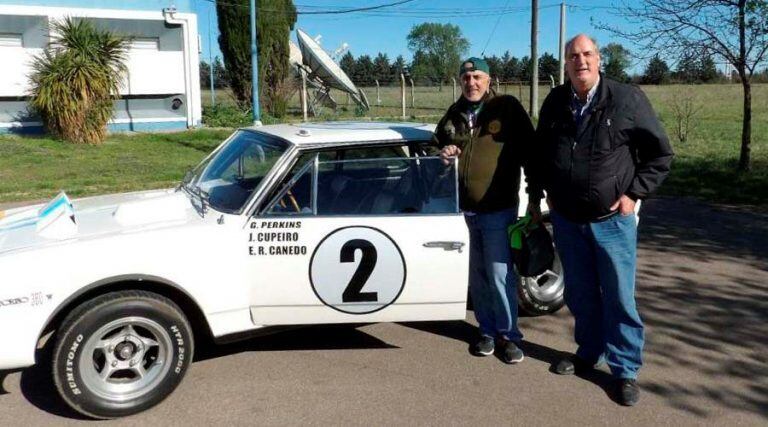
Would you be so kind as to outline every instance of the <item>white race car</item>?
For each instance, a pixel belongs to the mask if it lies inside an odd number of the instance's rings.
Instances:
[[[155,405],[174,390],[192,362],[195,339],[206,335],[221,343],[292,325],[465,319],[467,299],[468,231],[458,205],[456,164],[445,165],[439,158],[428,156],[424,148],[431,137],[433,126],[402,123],[322,123],[270,126],[238,130],[186,176],[177,189],[86,198],[72,202],[63,193],[46,205],[0,211],[0,370],[16,369],[51,362],[54,382],[64,401],[80,413],[97,418],[112,418],[136,413]],[[521,307],[532,315],[550,312],[562,307],[562,279],[558,261],[540,277],[524,278],[520,287]],[[521,206],[526,206],[525,192],[521,192]],[[50,361],[40,355],[50,349]],[[36,349],[50,336],[42,351]]]

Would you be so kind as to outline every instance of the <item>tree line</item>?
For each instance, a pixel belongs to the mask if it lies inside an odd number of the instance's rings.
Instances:
[[[644,70],[639,74],[630,75],[629,70],[631,66],[630,51],[617,43],[611,43],[601,49],[604,75],[619,81],[643,84],[689,84],[722,82],[729,76],[719,71],[713,56],[705,53],[687,55],[672,66],[657,54],[650,58]],[[363,86],[373,86],[377,80],[380,85],[399,85],[401,71],[408,78],[412,78],[417,85],[436,85],[440,83],[448,84],[458,71],[458,66],[447,79],[439,73],[424,67],[419,67],[415,60],[409,63],[400,55],[391,63],[386,53],[378,53],[373,60],[370,55],[364,54],[356,57],[348,51],[339,61],[340,68],[357,84]],[[503,82],[518,81],[528,82],[531,78],[532,70],[532,62],[529,56],[516,57],[507,52],[500,56],[494,55],[482,57],[488,62],[491,76]],[[542,80],[547,80],[551,77],[557,82],[559,75],[559,59],[549,53],[544,53],[539,59],[539,75]],[[762,73],[768,75],[768,69]]]
[[[729,76],[717,70],[717,65],[712,55],[705,53],[691,53],[680,59],[673,68],[658,54],[652,56],[641,74],[629,75],[628,70],[631,66],[630,51],[618,43],[610,43],[601,49],[604,72],[608,77],[619,81],[653,85],[670,84],[691,84],[724,82]],[[407,79],[413,79],[416,85],[429,85],[450,84],[450,77],[455,77],[458,69],[450,70],[448,78],[428,66],[419,63],[416,57],[409,63],[400,54],[392,61],[386,53],[379,52],[375,57],[365,54],[355,57],[351,52],[347,52],[339,59],[339,65],[355,84],[362,86],[373,86],[378,82],[382,86],[396,86],[400,84],[400,73],[404,74]],[[491,76],[503,82],[530,82],[532,71],[532,62],[529,56],[518,57],[512,56],[509,51],[500,56],[494,55],[484,57],[489,66]],[[549,80],[550,76],[557,82],[559,75],[559,60],[551,53],[544,53],[539,59],[539,75],[542,80]],[[214,59],[214,83],[216,88],[229,87],[229,78],[226,69],[218,57]],[[209,88],[211,66],[203,60],[200,64],[200,81],[203,88]],[[768,69],[756,76],[756,81],[768,81]]]

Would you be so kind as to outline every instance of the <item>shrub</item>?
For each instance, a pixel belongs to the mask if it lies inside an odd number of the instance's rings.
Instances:
[[[127,39],[109,31],[97,29],[90,21],[67,18],[61,22],[52,22],[51,29],[56,36],[43,53],[35,57],[32,64],[31,85],[31,105],[38,113],[49,132],[69,142],[76,143],[97,144],[102,142],[106,135],[106,126],[113,113],[113,101],[119,92],[126,70]]]
[[[699,125],[699,114],[704,107],[696,101],[692,91],[680,93],[672,99],[671,108],[673,117],[675,121],[675,136],[680,143],[685,143],[688,139],[689,134]]]
[[[203,123],[209,127],[240,127],[252,125],[252,118],[251,111],[228,105],[220,104],[213,106],[203,108]]]

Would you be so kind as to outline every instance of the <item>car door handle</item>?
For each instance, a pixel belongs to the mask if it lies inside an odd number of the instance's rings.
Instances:
[[[458,250],[459,253],[461,253],[465,243],[456,241],[434,241],[428,242],[423,244],[424,247],[431,248],[443,248],[445,251]]]

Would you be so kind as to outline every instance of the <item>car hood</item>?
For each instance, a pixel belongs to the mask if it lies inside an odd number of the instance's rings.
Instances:
[[[104,236],[112,234],[138,231],[183,224],[200,218],[185,193],[172,190],[156,190],[150,191],[100,196],[70,201],[65,194],[61,193],[49,203],[17,208],[0,213],[0,254],[37,247],[58,244],[63,242]]]

